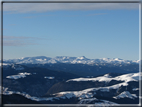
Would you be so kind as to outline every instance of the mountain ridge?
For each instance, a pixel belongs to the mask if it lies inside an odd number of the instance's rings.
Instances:
[[[36,56],[34,57],[25,57],[14,59],[3,60],[3,63],[6,64],[10,63],[23,64],[48,64],[63,63],[79,64],[90,64],[105,63],[120,64],[129,64],[133,63],[138,64],[140,60],[124,60],[120,58],[107,58],[91,59],[87,58],[84,56],[77,57],[63,56],[57,56],[53,58],[44,56]]]

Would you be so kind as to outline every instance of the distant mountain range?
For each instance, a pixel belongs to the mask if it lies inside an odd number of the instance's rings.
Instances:
[[[43,56],[38,56],[36,57],[23,57],[18,59],[14,59],[4,60],[4,64],[12,63],[21,64],[48,64],[63,63],[79,64],[95,64],[93,63],[97,64],[100,63],[98,64],[104,63],[119,64],[124,64],[124,63],[126,64],[137,63],[135,64],[139,63],[139,60],[134,60],[136,61],[130,60],[125,60],[118,58],[112,58],[114,59],[108,58],[93,59],[89,59],[84,56],[78,57],[61,56],[58,56],[54,58]]]
[[[71,73],[76,75],[83,76],[97,76],[102,75],[108,73],[134,73],[139,71],[139,60],[134,61],[130,60],[124,60],[119,58],[115,58],[111,59],[110,58],[94,59],[89,59],[84,56],[80,57],[74,57],[62,56],[58,56],[54,58],[47,57],[43,56],[39,56],[35,57],[26,57],[17,59],[13,59],[5,60],[3,62],[4,68],[10,66],[14,69],[16,70],[20,70],[24,69],[25,65],[27,67],[38,67],[45,68],[56,71],[62,71]]]

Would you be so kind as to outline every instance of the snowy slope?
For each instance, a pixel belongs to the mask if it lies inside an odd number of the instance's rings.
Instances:
[[[99,100],[95,98],[91,98],[93,97],[91,93],[87,93],[87,89],[85,92],[85,90],[81,92],[82,91],[78,92],[73,93],[75,94],[71,93],[65,95],[67,96],[60,96],[59,93],[58,93],[58,96],[54,97],[47,97],[41,98],[43,97],[37,97],[31,96],[28,94],[24,92],[23,93],[12,91],[8,91],[8,88],[4,88],[3,86],[3,94],[5,95],[18,94],[24,96],[29,99],[36,101],[53,101],[57,99],[58,100],[63,99],[67,99],[65,98],[69,99],[73,97],[77,97],[81,100],[77,103],[82,104],[87,104],[84,102],[90,102],[96,100],[97,101]],[[95,104],[112,104],[116,105],[116,103],[110,101],[102,100],[99,102]],[[61,94],[62,94],[64,93],[60,93]]]
[[[116,100],[119,99],[126,98],[134,100],[139,97],[135,94],[132,94],[128,91],[124,90],[119,94],[116,95],[117,92],[120,87],[127,86],[129,85],[128,82],[133,81],[137,81],[140,79],[138,78],[140,73],[129,73],[131,74],[127,74],[115,77],[116,78],[112,78],[107,74],[104,75],[104,76],[93,78],[75,79],[71,79],[65,82],[74,81],[105,81],[105,78],[107,82],[108,82],[112,80],[122,81],[124,82],[113,85],[104,87],[93,88],[90,88],[79,91],[67,91],[55,93],[51,95],[53,97],[38,97],[30,96],[29,94],[25,93],[16,92],[12,91],[8,91],[8,89],[6,88],[3,89],[3,94],[7,95],[15,93],[18,94],[22,95],[29,99],[37,101],[52,101],[54,102],[56,100],[64,100],[68,99],[69,100],[73,98],[77,98],[78,100],[78,104],[83,104],[94,103],[99,106],[100,105],[107,104],[112,105],[116,105],[117,103],[110,101],[99,99],[95,97],[97,96],[94,96],[99,94],[97,93],[101,93],[100,95],[100,97],[102,93],[105,93],[109,95],[110,98],[110,93],[114,92],[113,93],[115,94],[111,97]],[[137,87],[136,87],[132,89],[134,93],[139,88]]]
[[[96,81],[103,82],[103,81],[105,82],[109,82],[113,80],[122,81],[128,82],[131,81],[138,81],[139,79],[139,77],[140,73],[129,73],[131,74],[127,74],[119,76],[112,78],[107,74],[106,74],[103,76],[98,77],[94,78],[81,78],[71,79],[65,82],[74,81]]]
[[[125,98],[127,98],[134,99],[138,97],[134,94],[132,94],[128,91],[125,91],[123,92],[117,96],[116,97],[112,97],[116,99]]]
[[[23,93],[12,91],[8,91],[7,92],[8,88],[3,88],[3,94],[5,95],[18,94],[23,96],[29,99],[36,101],[51,101],[63,99],[69,98],[68,99],[71,97],[66,97],[68,96],[64,97],[55,97],[43,98],[31,96],[28,94],[24,92]],[[85,97],[81,98],[83,99],[79,99],[81,100],[77,103],[80,104],[86,104],[93,101],[97,101],[98,102],[94,104],[97,106],[106,105],[110,106],[108,105],[114,106],[119,104],[110,101],[104,100],[99,100],[95,98]]]
[[[101,100],[101,102],[95,103],[95,106],[98,107],[108,107],[113,106],[111,107],[115,106],[119,106],[119,104],[109,101],[105,100]]]
[[[139,77],[140,73],[129,73],[131,74],[127,74],[115,77],[116,78],[110,78],[110,77],[105,75],[100,77],[94,78],[83,78],[71,79],[65,82],[74,81],[104,81],[108,82],[112,80],[122,81],[124,82],[120,83],[110,86],[104,87],[95,88],[91,88],[80,91],[68,91],[56,93],[55,95],[69,98],[76,97],[78,97],[80,99],[88,98],[92,98],[93,95],[95,95],[97,91],[106,92],[108,92],[113,89],[116,90],[122,86],[127,86],[128,84],[128,82],[133,81],[138,81],[139,79]],[[114,97],[116,98],[120,98],[125,95],[126,96],[128,96],[130,98],[137,98],[137,96],[129,93],[130,92],[125,91],[127,92],[124,92],[118,96]]]

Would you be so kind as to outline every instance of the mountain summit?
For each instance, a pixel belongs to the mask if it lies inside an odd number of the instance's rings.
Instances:
[[[82,57],[77,57],[77,59],[86,59],[86,57],[84,56],[80,56]]]

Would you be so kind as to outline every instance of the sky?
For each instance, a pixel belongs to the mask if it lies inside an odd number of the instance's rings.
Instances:
[[[3,43],[4,41],[3,49],[3,53],[4,59],[11,59],[24,57],[41,56],[53,57],[60,56],[71,56],[75,57],[84,56],[91,59],[102,58],[119,58],[129,60],[139,60],[139,5],[135,3],[114,3],[116,4],[108,3],[62,3],[46,4],[40,3],[34,4],[25,4],[21,3],[17,4],[8,3],[4,3],[3,18],[3,38],[4,36]]]

